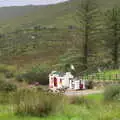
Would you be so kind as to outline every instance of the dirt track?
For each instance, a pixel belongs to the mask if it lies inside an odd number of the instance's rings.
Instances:
[[[69,90],[65,92],[65,95],[72,96],[80,96],[85,95],[94,94],[103,93],[103,90],[87,90],[73,91]]]

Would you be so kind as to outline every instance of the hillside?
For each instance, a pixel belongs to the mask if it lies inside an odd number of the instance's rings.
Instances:
[[[73,35],[74,30],[70,31],[70,26],[76,26],[74,19],[75,12],[79,2],[79,0],[71,0],[68,2],[60,3],[55,5],[39,6],[34,6],[4,7],[0,8],[0,29],[1,39],[0,52],[1,60],[2,58],[5,64],[9,61],[9,63],[17,64],[30,63],[28,64],[39,62],[37,63],[52,61],[53,63],[53,59],[56,63],[56,61],[61,54],[65,53],[66,50],[71,47],[72,42],[70,40],[74,40]],[[118,0],[103,0],[99,1],[98,2],[102,11],[106,9],[110,8],[115,5],[119,5],[120,1]],[[66,41],[70,41],[66,43]]]
[[[8,7],[4,7],[0,8],[0,22],[2,30],[2,32],[7,31],[5,30],[10,31],[20,27],[25,27],[37,24],[48,25],[53,25],[59,27],[64,27],[73,24],[75,24],[73,18],[74,13],[75,15],[76,8],[79,2],[79,0],[70,0],[72,1],[56,4],[57,5],[39,6],[32,6]],[[109,8],[115,5],[119,5],[120,3],[120,1],[118,0],[100,0],[102,1],[98,1],[100,5],[102,10]]]

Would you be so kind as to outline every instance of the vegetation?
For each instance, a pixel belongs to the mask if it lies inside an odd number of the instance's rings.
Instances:
[[[106,39],[107,48],[110,48],[110,52],[109,50],[110,53],[107,53],[111,55],[112,59],[111,59],[113,63],[114,69],[118,69],[119,67],[119,42],[120,44],[119,40],[120,41],[119,37],[120,27],[119,29],[120,24],[119,19],[120,21],[120,16],[119,12],[120,10],[116,5],[116,7],[110,10],[109,10],[105,13],[107,21],[106,19],[106,31],[108,31],[104,33],[106,33],[105,39]]]
[[[104,95],[104,99],[109,101],[113,100],[118,101],[120,100],[120,86],[118,85],[110,85],[112,86],[108,86],[105,90]]]
[[[40,117],[46,116],[53,112],[56,112],[57,108],[61,105],[62,97],[57,95],[51,94],[47,93],[49,94],[47,94],[37,91],[31,90],[27,90],[23,89],[25,90],[21,90],[17,92],[13,95],[14,99],[12,100],[15,100],[16,108],[15,113],[17,113],[19,115],[25,115],[38,116],[42,116]]]
[[[78,7],[77,12],[77,16],[76,20],[78,24],[80,37],[82,40],[83,45],[82,45],[83,47],[81,51],[83,51],[82,56],[83,54],[83,64],[85,68],[86,69],[87,69],[89,65],[89,61],[87,60],[90,60],[89,57],[92,57],[93,60],[93,53],[95,57],[95,51],[98,51],[95,49],[97,44],[96,45],[96,40],[99,39],[99,45],[101,41],[100,36],[101,26],[100,21],[101,23],[100,18],[100,12],[96,1],[88,0],[81,0],[80,5]],[[98,49],[98,46],[97,47]]]
[[[26,82],[30,84],[34,83],[33,84],[36,82],[39,82],[39,84],[44,85],[48,85],[49,80],[48,82],[48,76],[50,72],[50,68],[51,69],[49,66],[42,64],[44,65],[37,65],[33,67],[28,71],[24,72],[26,73],[21,73],[16,76],[16,79],[20,82]]]
[[[99,72],[92,74],[85,74],[81,77],[83,77],[83,79],[88,80],[116,80],[114,81],[120,80],[120,75],[119,77],[120,70],[106,70],[108,71]]]
[[[92,88],[94,83],[90,80],[120,80],[119,72],[120,48],[119,36],[120,28],[120,14],[119,16],[120,8],[112,4],[116,4],[119,6],[120,2],[117,0],[80,0],[70,0],[70,1],[62,3],[56,5],[40,6],[7,7],[0,8],[0,69],[0,120],[6,120],[10,119],[15,120],[54,120],[70,120],[74,119],[95,120],[114,120],[120,119],[120,89],[119,85],[106,87],[104,94],[83,96],[68,97],[63,95],[53,94],[41,87],[32,87],[28,84],[32,84],[36,83],[42,85],[48,85],[48,75],[51,70],[69,71],[70,66],[72,63],[75,67],[75,71],[72,71],[75,76],[83,76],[83,79],[89,79],[88,84],[88,88]],[[25,86],[21,87],[25,82]],[[16,88],[18,83],[18,89]]]
[[[4,80],[1,80],[0,83],[0,91],[3,92],[7,92],[16,91],[17,90],[17,86],[16,85],[11,83]]]
[[[111,45],[107,45],[111,43],[111,40],[108,41],[108,38],[104,31],[111,31],[111,25],[107,21],[112,22],[110,18],[111,17],[107,17],[103,22],[104,14],[107,10],[111,11],[110,8],[114,7],[113,4],[119,4],[118,0],[111,1],[105,0],[107,1],[101,1],[97,0],[90,3],[88,3],[89,7],[88,11],[82,12],[86,9],[87,11],[87,2],[91,2],[86,0],[82,2],[78,0],[73,0],[75,1],[71,1],[55,5],[45,6],[32,6],[16,7],[0,8],[0,15],[6,14],[6,16],[1,17],[1,35],[0,39],[1,43],[0,48],[0,58],[2,63],[13,64],[17,64],[19,67],[38,63],[44,63],[52,65],[58,64],[62,64],[64,67],[64,63],[73,63],[76,67],[78,72],[83,70],[85,65],[89,68],[96,67],[104,67],[113,66],[114,59],[110,57],[112,56],[111,51]],[[87,60],[88,63],[83,66],[83,59],[86,56],[82,53],[85,53],[85,49],[83,51],[83,45],[85,47],[85,36],[83,30],[85,30],[85,25],[86,21],[83,19],[89,17],[87,20],[89,32],[88,43],[86,50]],[[117,47],[117,60],[119,64],[119,41]],[[66,57],[65,61],[59,61],[59,56],[61,56],[62,54],[64,58]],[[76,22],[74,18],[78,18],[79,21],[81,21],[79,25]],[[79,3],[83,4],[82,7],[78,6]],[[109,14],[111,12],[107,12],[107,16],[109,16]],[[19,14],[19,18],[17,20],[16,18]],[[78,11],[79,15],[75,12]],[[65,8],[62,11],[61,8]],[[24,9],[27,12],[23,12]],[[57,18],[54,21],[53,18]],[[112,41],[112,47],[114,43]],[[112,40],[115,38],[111,37]],[[117,69],[119,65],[118,63]],[[78,29],[81,28],[83,29]]]
[[[6,78],[13,78],[15,74],[17,71],[16,72],[16,67],[11,65],[0,64],[0,74],[4,74]]]
[[[14,106],[11,103],[10,107],[8,103],[7,107],[6,105],[1,105],[1,107],[0,118],[4,120],[8,120],[9,117],[14,120],[19,120],[23,119],[36,120],[40,119],[43,120],[52,120],[58,119],[58,120],[62,118],[63,120],[70,119],[83,119],[88,120],[86,119],[95,120],[104,119],[102,120],[115,119],[113,118],[119,119],[120,117],[120,113],[119,108],[120,110],[120,106],[119,102],[115,103],[114,101],[109,101],[108,103],[104,102],[103,95],[98,95],[100,94],[86,96],[85,95],[84,100],[82,103],[80,101],[80,104],[77,102],[70,104],[68,100],[72,99],[74,98],[69,97],[69,99],[65,97],[66,98],[61,98],[64,100],[60,100],[60,98],[63,96],[50,96],[43,94],[39,94],[40,93],[34,94],[31,95],[33,96],[28,96],[32,93],[35,93],[33,92],[28,91],[24,92],[22,90],[22,94],[19,92],[13,95],[16,97],[14,97],[17,102],[13,102],[16,103],[20,103],[19,101],[19,100],[23,100],[24,104],[21,103],[23,105],[18,108],[19,104],[17,105],[17,109],[15,109],[11,108],[11,105]],[[25,110],[24,114],[16,114],[16,110]],[[39,112],[36,111],[38,111],[39,110],[37,108],[38,105],[41,111],[41,108],[45,110],[44,113],[39,111]],[[44,95],[45,99],[44,99],[45,101],[43,101],[43,98],[38,98],[39,95],[41,96]],[[48,104],[47,105],[46,103],[47,107],[43,106],[46,100]],[[79,100],[82,99],[78,97],[74,97],[77,99],[76,102],[79,98]],[[35,105],[35,108],[34,111],[33,111],[32,107]],[[55,105],[53,101],[50,100],[57,100],[55,103]],[[37,97],[37,99],[32,99],[35,97]],[[29,108],[27,103],[32,103],[30,104],[29,104]],[[21,97],[21,99],[17,99],[19,98],[20,95]],[[87,100],[87,104],[86,102],[83,102],[86,100]],[[35,104],[37,102],[39,105],[37,104],[37,106]],[[50,111],[51,105],[53,109],[51,109]],[[36,102],[35,102],[31,102],[35,100],[36,101]],[[61,105],[61,104],[65,106],[64,107],[62,106]],[[24,109],[25,107],[26,104],[26,109]],[[41,116],[42,117],[37,117],[37,116]],[[43,105],[40,105],[42,103]],[[27,95],[25,96],[22,95]],[[46,98],[51,98],[49,99]],[[59,97],[59,101],[58,99]],[[52,101],[52,105],[51,103]],[[49,104],[49,108],[48,106]],[[57,110],[56,108],[57,106]],[[59,104],[56,104],[57,103]],[[48,113],[50,114],[47,114]]]

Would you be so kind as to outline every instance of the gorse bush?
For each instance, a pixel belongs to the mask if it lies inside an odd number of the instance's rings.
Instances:
[[[44,92],[40,92],[33,90],[21,90],[15,93],[13,98],[15,99],[13,100],[16,105],[16,114],[24,115],[39,116],[46,116],[50,114],[51,113],[55,113],[59,108],[60,104],[62,104],[62,96],[55,95],[51,94],[45,94]]]
[[[109,101],[114,100],[120,100],[120,86],[118,85],[111,85],[107,87],[104,92],[104,99]]]

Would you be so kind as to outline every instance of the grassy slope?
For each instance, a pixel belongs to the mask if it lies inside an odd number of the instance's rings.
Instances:
[[[67,2],[54,5],[42,6],[32,6],[14,7],[0,8],[0,21],[1,27],[0,31],[3,33],[9,32],[13,31],[17,29],[19,30],[20,29],[30,28],[38,24],[44,26],[51,26],[51,25],[55,26],[59,29],[60,28],[67,28],[68,25],[75,25],[74,19],[73,17],[75,13],[77,5],[78,5],[79,1],[80,0],[72,0],[69,2]],[[22,32],[18,35],[15,33],[14,33],[11,35],[7,35],[6,39],[10,39],[3,43],[1,45],[2,48],[5,45],[7,45],[3,51],[5,51],[9,53],[11,49],[9,51],[8,49],[9,47],[13,48],[15,47],[9,46],[8,45],[9,44],[16,43],[17,41],[16,49],[13,51],[19,51],[17,55],[15,53],[13,58],[10,58],[13,63],[18,63],[16,64],[23,63],[30,63],[42,62],[55,59],[61,54],[60,51],[62,48],[63,52],[61,53],[65,52],[63,48],[64,47],[62,47],[55,43],[53,47],[52,45],[52,48],[55,46],[60,50],[57,51],[52,49],[48,49],[49,48],[45,46],[43,46],[48,44],[48,41],[43,45],[39,46],[39,49],[34,49],[36,50],[31,49],[31,44],[29,49],[27,50],[30,52],[26,52],[22,57],[18,46],[19,46],[20,43],[21,50],[27,46],[24,46],[32,40],[28,38],[27,35],[34,34],[39,34],[39,39],[38,37],[37,41],[43,41],[54,39],[61,39],[65,40],[70,38],[71,36],[68,35],[65,36],[65,34],[60,36],[58,35],[55,36],[57,37],[53,37],[54,32],[56,34],[57,34],[56,31],[49,33],[45,31],[41,31],[37,33],[35,31],[31,33],[27,33],[25,36]],[[120,3],[120,1],[118,0],[103,0],[99,1],[99,0],[98,1],[102,10],[104,10],[108,8],[111,8],[115,4],[119,5]],[[62,29],[58,31],[60,32],[64,32],[64,30]],[[55,54],[51,51],[56,51],[56,53]],[[66,36],[67,36],[69,37],[67,39]],[[36,58],[37,56],[37,60],[35,60]],[[40,36],[41,34],[42,36],[42,37]],[[11,51],[12,52],[14,53],[15,52]],[[5,55],[4,55],[5,57],[7,56]],[[41,59],[42,57],[42,61]]]
[[[56,61],[57,57],[65,52],[65,51],[68,46],[65,41],[68,40],[66,39],[72,40],[70,36],[67,34],[69,34],[68,30],[54,29],[56,30],[42,30],[38,31],[34,30],[30,31],[25,31],[26,32],[24,35],[24,31],[17,33],[10,34],[5,36],[3,40],[1,40],[0,49],[1,47],[2,53],[3,53],[2,58],[4,58],[4,63],[6,58],[8,59],[9,57],[9,63],[24,64],[29,64],[45,62],[49,62],[49,60],[52,60],[52,62]],[[36,38],[37,39],[32,39],[31,37],[33,34]]]

